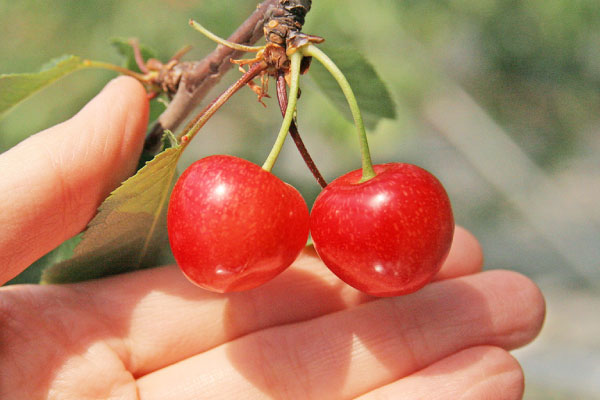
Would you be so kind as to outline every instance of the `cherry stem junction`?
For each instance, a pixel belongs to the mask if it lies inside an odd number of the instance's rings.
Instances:
[[[293,119],[296,108],[298,96],[300,69],[301,63],[303,56],[302,52],[297,51],[290,55],[291,64],[290,75],[290,89],[288,99],[288,103],[283,121],[275,143],[270,153],[262,167],[265,170],[270,172],[281,150]]]
[[[376,174],[373,167],[369,149],[367,137],[361,113],[355,96],[349,83],[342,72],[332,60],[322,51],[312,44],[309,44],[300,48],[300,52],[305,56],[311,56],[320,62],[330,73],[338,83],[342,91],[345,96],[351,111],[357,131],[361,154],[362,164],[362,179],[358,182],[364,182],[374,177]]]
[[[291,62],[290,77],[290,89],[289,98],[283,122],[274,145],[262,168],[267,171],[271,170],[279,155],[294,117],[297,102],[300,70],[302,58],[306,56],[315,58],[326,68],[338,83],[349,105],[358,136],[362,165],[362,176],[359,183],[367,181],[376,175],[373,167],[365,128],[361,113],[356,98],[350,85],[343,73],[330,58],[313,44],[309,43],[298,47],[288,49],[288,56]],[[262,52],[266,46],[248,46],[231,42],[214,34],[195,21],[190,19],[190,25],[208,38],[224,46],[237,50],[247,52]],[[184,135],[191,139],[195,134],[214,113],[230,96],[226,96],[226,91],[220,98],[216,100],[192,122],[184,132],[189,132]],[[258,69],[260,63],[256,63],[236,84],[232,85],[231,89],[235,87],[234,92],[239,89],[238,84],[243,81],[247,83],[261,71],[266,68],[261,62],[262,68]],[[213,112],[209,112],[213,104],[216,104],[216,108]],[[222,102],[218,101],[223,96],[227,97]],[[247,75],[251,75],[250,79],[244,80]],[[250,73],[256,68],[256,72]]]

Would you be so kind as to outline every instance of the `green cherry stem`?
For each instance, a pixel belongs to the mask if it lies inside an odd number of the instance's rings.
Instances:
[[[376,174],[373,167],[369,149],[367,137],[361,113],[355,96],[349,83],[342,72],[332,60],[322,51],[312,44],[308,44],[300,49],[304,56],[310,56],[318,60],[330,73],[338,83],[342,91],[345,96],[351,111],[357,131],[361,154],[362,164],[362,177],[360,182],[364,182],[374,177]]]
[[[293,119],[296,108],[298,96],[300,69],[301,63],[303,56],[302,52],[297,51],[290,55],[291,67],[291,76],[290,89],[288,99],[288,103],[283,121],[275,143],[270,153],[262,167],[265,170],[270,172],[278,157],[283,145]]]

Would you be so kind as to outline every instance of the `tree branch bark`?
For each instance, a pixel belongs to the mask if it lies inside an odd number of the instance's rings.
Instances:
[[[155,124],[147,135],[144,149],[146,153],[156,154],[160,149],[162,136],[165,129],[175,131],[179,126],[204,98],[207,94],[220,80],[223,75],[233,66],[229,61],[232,58],[239,58],[244,53],[219,45],[216,49],[200,61],[181,63],[182,75],[177,91],[166,110],[162,113]],[[259,4],[254,12],[228,39],[230,41],[249,45],[253,44],[263,36],[263,24],[270,16],[271,12],[278,4],[280,0],[266,0]]]

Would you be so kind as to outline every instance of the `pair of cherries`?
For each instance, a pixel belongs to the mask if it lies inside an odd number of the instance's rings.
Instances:
[[[357,289],[373,296],[393,296],[411,293],[426,285],[439,270],[449,251],[453,236],[454,222],[450,202],[442,185],[433,175],[421,168],[410,164],[392,163],[373,166],[377,176],[361,183],[361,170],[353,171],[334,180],[319,194],[310,213],[302,196],[295,188],[251,162],[229,155],[214,155],[197,161],[184,171],[173,189],[168,210],[168,230],[171,247],[176,260],[185,275],[195,284],[209,290],[223,293],[252,289],[272,279],[292,264],[306,244],[310,230],[315,248],[325,265],[342,280]]]

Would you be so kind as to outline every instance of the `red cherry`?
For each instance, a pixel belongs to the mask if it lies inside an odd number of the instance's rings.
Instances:
[[[398,163],[374,165],[377,176],[360,184],[362,170],[353,171],[334,180],[318,196],[311,211],[310,226],[315,248],[324,263],[341,279],[355,288],[374,296],[393,296],[411,293],[421,288],[430,281],[439,270],[449,251],[453,237],[454,223],[450,201],[442,185],[432,174],[414,165]]]
[[[306,244],[309,228],[309,213],[305,202],[297,190],[255,164],[233,156],[215,155],[196,161],[181,175],[172,192],[167,215],[169,239],[176,261],[186,276],[194,283],[206,289],[218,292],[242,291],[261,285],[276,276],[292,263]]]

